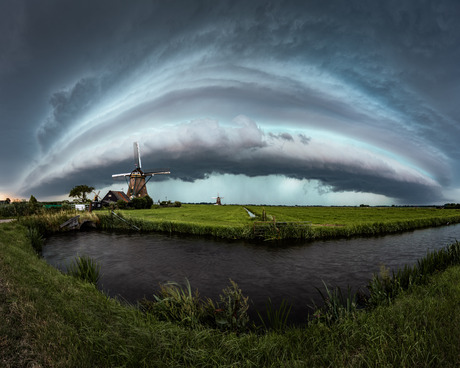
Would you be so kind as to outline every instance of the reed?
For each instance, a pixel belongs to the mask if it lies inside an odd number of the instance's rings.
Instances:
[[[189,280],[185,279],[185,285],[181,285],[176,282],[170,282],[160,285],[160,289],[159,293],[153,296],[154,300],[150,301],[144,298],[140,303],[142,310],[146,312],[154,315],[161,320],[179,323],[183,326],[192,327],[196,328],[203,323],[206,317],[206,311],[197,290],[193,291],[192,290]]]
[[[412,286],[426,283],[430,276],[436,273],[444,270],[450,266],[456,265],[460,265],[460,242],[456,242],[444,248],[430,252],[413,266],[406,266],[402,269],[398,269],[397,272],[392,272],[391,278],[388,272],[381,272],[380,275],[374,275],[368,286],[370,292],[370,296],[368,302],[369,306],[375,306],[390,303],[400,292],[410,289]]]
[[[82,256],[76,258],[72,263],[68,265],[67,269],[67,273],[72,276],[79,279],[94,285],[96,285],[100,277],[100,264],[95,261],[89,256]]]
[[[229,330],[235,332],[243,332],[248,330],[250,320],[248,314],[249,304],[248,302],[249,298],[244,296],[241,289],[238,287],[237,283],[230,279],[230,285],[223,290],[223,294],[219,295],[219,302],[216,309],[215,308],[216,314],[215,320],[220,329]]]
[[[267,331],[273,330],[279,332],[285,331],[288,327],[288,319],[293,305],[289,304],[284,298],[278,308],[274,307],[270,297],[268,299],[266,303],[265,317],[258,310],[257,313],[259,319],[262,324],[263,328]]]
[[[319,307],[315,305],[312,307],[316,310],[313,314],[314,319],[311,319],[310,323],[324,323],[328,325],[341,321],[352,318],[356,315],[358,309],[357,300],[357,293],[353,293],[350,287],[347,287],[347,291],[344,295],[341,288],[337,287],[332,289],[329,288],[323,280],[324,289],[324,293],[318,288],[316,288],[320,295],[323,301],[323,305]]]
[[[141,309],[145,312],[153,315],[161,320],[178,323],[182,326],[193,328],[200,328],[207,327],[224,331],[241,332],[246,331],[249,327],[249,317],[247,313],[249,307],[248,298],[243,295],[241,290],[235,282],[230,279],[230,285],[222,290],[222,294],[219,297],[219,301],[215,302],[210,299],[201,299],[197,290],[193,291],[187,278],[184,285],[174,282],[170,282],[160,285],[160,290],[157,294],[153,295],[153,300],[148,300],[144,298],[140,303]]]
[[[45,239],[44,238],[40,232],[36,227],[31,227],[27,229],[27,237],[29,238],[32,248],[39,254],[41,254]]]
[[[80,215],[80,222],[84,220],[90,220],[96,223],[99,223],[99,218],[93,213],[86,212],[66,211],[63,210],[58,212],[54,211],[22,217],[20,218],[19,222],[23,225],[30,228],[34,227],[37,228],[40,233],[46,236],[50,234],[55,233],[62,231],[69,231],[65,228],[61,229],[60,225],[69,219],[75,216]]]

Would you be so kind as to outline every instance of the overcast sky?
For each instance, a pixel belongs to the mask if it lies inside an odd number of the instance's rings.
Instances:
[[[291,205],[430,204],[460,201],[460,4],[457,0],[371,1],[358,0],[240,1],[126,1],[0,0],[0,198],[67,199],[70,188],[80,184],[92,185],[103,194],[110,189],[127,191],[126,181],[114,181],[110,175],[134,170],[133,142],[140,142],[143,169],[170,168],[170,176],[154,176],[147,186],[153,200],[166,199],[188,202],[208,202],[219,193],[225,203],[285,204]]]

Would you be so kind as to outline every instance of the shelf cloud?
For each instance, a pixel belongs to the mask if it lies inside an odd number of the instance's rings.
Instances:
[[[355,205],[360,193],[367,201],[372,195],[383,204],[431,204],[454,201],[460,185],[458,140],[460,108],[455,98],[459,92],[460,72],[455,61],[460,59],[459,28],[460,5],[455,1],[423,2],[417,1],[370,3],[355,2],[253,1],[185,1],[118,4],[107,1],[66,3],[50,0],[37,4],[21,0],[0,4],[0,45],[5,52],[0,56],[0,121],[2,125],[1,170],[0,193],[18,197],[65,198],[72,187],[82,183],[105,189],[121,185],[112,181],[111,174],[133,169],[132,142],[140,142],[143,165],[171,168],[172,175],[155,177],[151,184],[169,181],[171,193],[182,193],[178,200],[194,202],[204,201],[179,190],[193,183],[205,187],[204,192],[216,193],[212,178],[226,175],[225,188],[233,203],[241,203],[249,192],[254,203],[268,200],[260,191],[260,181],[281,177],[300,182],[296,189],[279,187],[276,203],[307,204],[305,189],[317,192],[317,204],[330,204],[325,193],[341,193]],[[244,179],[245,196],[233,190]]]

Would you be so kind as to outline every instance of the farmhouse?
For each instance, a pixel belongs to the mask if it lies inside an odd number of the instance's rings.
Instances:
[[[127,203],[130,201],[128,197],[124,192],[120,191],[109,191],[104,197],[102,200],[102,203],[105,204],[115,203],[119,200],[122,200]]]

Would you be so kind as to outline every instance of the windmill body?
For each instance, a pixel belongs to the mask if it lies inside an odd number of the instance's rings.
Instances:
[[[139,146],[136,141],[134,144],[134,156],[136,168],[130,173],[118,174],[112,175],[113,178],[120,177],[125,177],[128,182],[128,187],[127,196],[131,199],[139,197],[144,197],[148,195],[147,189],[146,185],[151,178],[155,175],[162,174],[170,174],[169,170],[154,171],[148,172],[143,172],[141,168],[141,163]]]
[[[225,198],[218,195],[220,194],[217,194],[217,197],[211,197],[217,200],[216,201],[215,205],[222,205],[221,200],[223,198]]]

